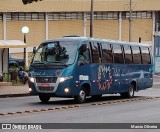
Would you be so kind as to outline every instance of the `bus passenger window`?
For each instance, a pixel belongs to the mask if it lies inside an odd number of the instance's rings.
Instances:
[[[102,55],[103,63],[112,63],[112,59],[113,57],[112,53],[111,44],[106,44],[102,43]]]
[[[92,44],[91,48],[92,46],[91,52],[92,50],[92,55],[93,63],[101,63],[101,57],[99,51],[100,51],[97,43],[92,43],[91,46]]]
[[[150,54],[149,53],[149,49],[146,47],[141,47],[142,56],[143,64],[151,64]]]
[[[142,63],[141,60],[140,48],[137,46],[132,46],[133,58],[133,63],[136,64],[141,64]]]
[[[131,47],[127,45],[124,45],[124,49],[125,57],[125,63],[128,64],[132,64],[133,60],[132,61],[132,56]]]
[[[89,47],[88,49],[87,44],[82,44],[82,45],[79,49],[79,54],[78,65],[81,65],[90,63]]]
[[[113,45],[114,55],[114,63],[119,63],[123,64],[124,63],[123,56],[122,49],[120,45]]]

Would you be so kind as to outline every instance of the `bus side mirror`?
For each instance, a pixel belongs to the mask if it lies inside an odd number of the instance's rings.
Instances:
[[[33,47],[33,54],[37,53],[36,52],[36,47]]]

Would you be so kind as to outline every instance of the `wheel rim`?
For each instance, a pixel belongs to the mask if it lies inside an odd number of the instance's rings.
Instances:
[[[85,98],[85,93],[82,89],[79,94],[81,100],[84,100]]]
[[[132,86],[129,88],[129,93],[132,98],[134,94],[134,90]]]

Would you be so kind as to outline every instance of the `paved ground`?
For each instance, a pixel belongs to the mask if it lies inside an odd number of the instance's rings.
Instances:
[[[25,95],[29,94],[29,89],[28,84],[24,84],[26,85],[16,86],[0,86],[0,97],[7,96],[14,96],[12,95],[17,96],[15,95],[19,96],[18,95],[20,96],[21,95]]]
[[[16,86],[0,86],[0,97],[13,96],[19,96],[28,95],[29,93],[29,89],[28,84],[24,84],[26,85]],[[159,75],[155,75],[154,78],[154,87],[159,86],[160,86],[160,76]]]

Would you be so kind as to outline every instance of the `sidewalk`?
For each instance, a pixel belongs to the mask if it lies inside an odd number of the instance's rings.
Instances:
[[[16,97],[25,96],[29,96],[29,89],[28,84],[24,84],[26,85],[16,86],[0,86],[0,98],[7,97]],[[153,86],[159,88],[160,88],[160,76],[156,75],[154,77],[154,81]]]
[[[24,84],[26,85],[16,86],[0,86],[0,98],[5,97],[13,97],[24,96],[28,96],[29,94],[29,89],[28,84]]]

